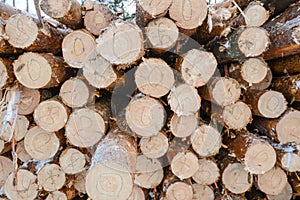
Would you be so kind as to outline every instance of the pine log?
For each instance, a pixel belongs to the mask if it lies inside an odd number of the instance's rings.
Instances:
[[[230,77],[236,79],[244,88],[263,90],[267,88],[271,85],[272,75],[272,73],[266,62],[261,58],[250,58],[241,64],[232,64],[229,68],[229,75]]]
[[[98,142],[99,142],[105,133],[107,128],[105,124],[105,122],[102,116],[97,112],[91,109],[86,108],[82,108],[72,112],[67,123],[65,127],[65,132],[66,136],[71,144],[78,147],[90,147],[94,145]]]
[[[139,144],[142,154],[149,158],[159,158],[163,156],[167,153],[169,146],[168,140],[167,136],[163,133],[161,132],[157,132],[159,133],[155,135],[150,137],[142,137]]]
[[[217,182],[220,176],[220,171],[215,161],[208,159],[202,158],[204,159],[199,159],[198,162],[199,167],[197,171],[192,177],[194,181],[200,185],[210,185]]]
[[[63,57],[66,63],[75,68],[81,68],[83,67],[85,63],[87,63],[89,59],[94,59],[96,56],[96,45],[95,38],[91,34],[84,30],[77,30],[72,32],[65,37],[62,42],[62,49]]]
[[[61,154],[59,158],[59,164],[62,170],[67,174],[76,174],[81,172],[84,171],[85,163],[86,165],[85,155],[81,152],[78,150],[74,148],[66,148]]]
[[[104,30],[111,22],[114,18],[115,17],[111,10],[109,9],[107,5],[100,3],[97,1],[88,0],[82,5],[85,9],[84,16],[84,25],[87,30],[94,35],[99,36]],[[87,7],[84,6],[88,4],[92,4]]]
[[[209,200],[214,200],[215,198],[214,193],[211,187],[207,185],[197,184],[192,184],[193,192],[194,193],[193,196],[193,200],[200,200],[204,199]]]
[[[0,187],[2,188],[4,185],[9,175],[13,170],[12,165],[13,167],[13,162],[9,158],[2,156],[0,156]]]
[[[57,100],[53,99],[49,99],[40,103],[36,108],[33,115],[35,121],[38,126],[45,130],[50,132],[57,131],[64,127],[68,119],[69,111],[62,103]]]
[[[49,193],[49,194],[45,200],[67,200],[67,198],[66,194],[60,191],[56,191]]]
[[[159,160],[154,158],[148,158],[144,155],[139,155],[137,158],[136,162],[136,166],[134,179],[134,183],[139,186],[146,189],[155,188],[161,183],[164,177],[162,164],[161,164]]]
[[[293,194],[293,190],[290,184],[288,182],[285,187],[281,192],[280,194],[276,195],[267,195],[268,200],[288,200],[292,199]]]
[[[281,58],[276,59],[268,61],[268,64],[271,69],[273,74],[278,76],[283,75],[296,74],[300,73],[300,54],[295,54],[297,55],[288,56]]]
[[[0,48],[0,55],[2,55],[17,54],[23,52],[19,49],[14,48],[11,44],[7,41],[8,37],[5,33],[5,29],[6,21],[5,21],[0,17]],[[0,5],[2,4],[0,1]],[[1,11],[0,13],[2,14]]]
[[[48,54],[42,53],[42,54],[27,52],[22,55],[16,60],[13,63],[14,72],[17,79],[20,83],[26,87],[34,89],[41,88],[48,88],[57,86],[67,78],[71,75],[71,71],[61,57],[54,56],[53,54]]]
[[[31,159],[33,158],[27,153],[27,152],[25,148],[24,141],[24,140],[20,141],[19,141],[16,148],[16,154],[18,155],[18,159],[23,162],[26,162],[30,160]]]
[[[63,103],[68,106],[72,108],[75,108],[82,107],[88,103],[93,102],[93,99],[94,95],[92,90],[89,86],[82,78],[78,77],[73,77],[64,82],[61,87],[59,95],[62,100]]]
[[[75,179],[73,183],[74,188],[80,193],[85,194],[86,194],[86,180],[87,170],[85,170],[80,173],[75,174]]]
[[[263,56],[266,60],[292,55],[300,53],[300,18],[298,14],[300,6],[300,2],[295,2],[297,3],[293,4],[280,15],[275,19],[265,24],[263,27],[268,31],[270,40],[273,41],[277,41],[271,43],[267,52],[264,53]]]
[[[0,56],[0,89],[3,89],[10,85],[14,82],[15,78],[15,76],[13,72],[12,61],[8,59],[2,58]],[[0,49],[1,47],[1,38],[0,40]]]
[[[234,103],[238,100],[241,94],[241,89],[240,85],[235,79],[223,77],[213,77],[207,87],[203,87],[199,89],[200,96],[204,99],[211,101],[223,107]]]
[[[94,86],[96,88],[111,88],[114,86],[113,82],[118,82],[117,80],[118,76],[111,64],[102,57],[99,55],[92,59],[89,59],[83,66],[83,75],[90,85]]]
[[[248,27],[244,28],[241,28],[229,35],[228,39],[214,42],[210,44],[211,49],[214,53],[217,59],[219,64],[228,62],[233,61],[242,61],[247,58],[251,57],[255,57],[260,55],[266,51],[271,41],[277,41],[275,40],[270,40],[268,36],[268,32],[264,28],[256,27]]]
[[[176,137],[169,141],[169,148],[166,155],[168,163],[168,164],[172,164],[171,163],[174,157],[178,154],[183,152],[187,152],[189,150],[190,146],[190,144],[188,140]],[[170,173],[175,176],[170,170],[170,172]]]
[[[144,31],[148,41],[149,48],[156,53],[160,54],[170,50],[175,46],[179,37],[179,31],[176,25],[173,21],[169,19],[164,17],[160,17],[149,22]]]
[[[8,20],[12,15],[19,14],[23,13],[23,11],[15,8],[6,3],[2,2],[0,2],[0,17],[4,19],[4,20]]]
[[[179,116],[176,114],[174,114],[171,118],[171,119],[168,125],[169,125],[170,130],[174,136],[180,138],[184,138],[189,136],[196,130],[198,123],[198,118],[196,114],[194,115],[183,115]]]
[[[249,104],[251,106],[253,114],[259,116],[267,118],[277,118],[284,113],[287,108],[287,103],[282,93],[276,91],[268,90],[247,90],[247,91],[244,97],[245,98],[245,102]]]
[[[272,119],[256,118],[253,122],[255,128],[256,128],[262,133],[266,135],[272,139],[281,143],[284,144],[291,142],[294,142],[299,143],[300,141],[297,130],[298,130],[298,126],[300,122],[300,112],[296,110],[289,110],[281,117],[277,119]]]
[[[300,157],[297,153],[287,152],[280,152],[278,155],[278,159],[280,164],[283,169],[289,172],[295,172],[300,171]]]
[[[150,96],[157,98],[159,98],[169,93],[175,82],[174,74],[172,70],[169,66],[164,60],[157,58],[147,58],[149,59],[144,59],[142,63],[140,64],[135,72],[135,82],[137,86],[138,89],[143,93]]]
[[[197,92],[197,90],[191,86],[185,83],[181,83],[172,88],[170,93],[168,97],[168,103],[170,106],[172,111],[179,116],[184,115],[192,115],[196,113],[200,108],[201,104],[201,98]]]
[[[300,100],[300,74],[298,74],[296,75],[286,76],[282,77],[274,78],[271,87],[272,89],[282,93],[290,103],[294,102],[295,101],[299,102]]]
[[[161,17],[162,17],[167,14],[168,10],[172,3],[172,0],[167,0],[163,1],[157,0],[138,0],[136,4],[136,22],[138,26],[142,28],[146,26],[152,18],[153,19]]]
[[[37,126],[30,128],[25,137],[24,142],[25,149],[28,154],[33,158],[37,160],[46,160],[53,157],[57,152],[59,148],[60,144],[60,142],[57,136],[52,132],[48,132],[42,129]]]
[[[164,124],[165,120],[165,110],[161,103],[159,101],[147,96],[145,96],[138,99],[132,101],[126,108],[126,115],[125,113],[126,122],[131,130],[137,134],[139,136],[145,137],[149,137],[157,134],[162,128]]]
[[[236,194],[240,194],[244,193],[251,188],[253,181],[253,177],[251,173],[246,170],[244,166],[240,163],[232,163],[227,165],[222,174],[222,181],[224,185],[229,191],[234,193]]]
[[[32,89],[22,86],[20,88],[20,103],[18,109],[18,114],[21,115],[28,115],[32,113],[33,113],[34,109],[39,105],[41,97],[40,91],[36,89]]]
[[[213,53],[201,50],[195,49],[191,49],[193,50],[190,50],[180,58],[178,59],[176,64],[177,66],[178,71],[180,72],[182,77],[185,82],[194,87],[199,87],[205,85],[210,79],[213,75],[217,67],[217,61]]]
[[[277,195],[281,193],[288,183],[286,174],[282,169],[278,167],[275,167],[263,174],[260,174],[258,175],[257,184],[260,190],[269,195]]]
[[[42,10],[49,16],[64,24],[69,27],[74,29],[79,28],[82,26],[81,5],[78,1],[74,0],[63,0],[59,1],[51,0],[42,0],[40,4]]]
[[[21,115],[17,115],[15,124],[14,135],[14,140],[19,141],[23,139],[26,134],[27,130],[29,126],[29,121],[26,117]],[[11,128],[9,125],[7,128],[3,130],[3,134],[0,137],[3,140],[7,142],[9,142],[11,138]],[[7,116],[6,112],[2,112],[0,115],[1,128],[2,128],[2,124],[4,124],[5,119]]]
[[[231,152],[235,154],[236,158],[244,163],[246,170],[253,174],[263,174],[272,169],[275,164],[276,160],[276,153],[273,147],[266,141],[258,138],[254,135],[248,132],[240,132],[234,140],[229,141],[228,146]]]
[[[55,164],[45,164],[40,170],[37,175],[38,183],[41,188],[42,186],[45,191],[54,191],[58,190],[62,188],[66,180],[65,174],[62,170],[59,165]]]
[[[192,186],[186,183],[181,181],[177,181],[177,182],[172,183],[167,187],[166,192],[166,200],[178,199],[183,200],[192,200],[193,198],[193,190]]]
[[[132,192],[130,196],[129,196],[127,200],[143,200],[147,199],[145,197],[144,191],[139,187],[135,185],[132,190]]]
[[[122,20],[116,20],[111,23],[103,33],[99,37],[96,41],[97,45],[96,49],[99,54],[108,61],[113,64],[120,65],[125,65],[123,66],[129,65],[135,62],[141,58],[144,54],[144,41],[142,31],[137,25],[130,22],[120,21]]]
[[[201,126],[197,128],[193,134],[192,134],[190,139],[192,146],[192,147],[197,154],[201,157],[209,157],[218,154],[220,147],[221,149],[222,142],[222,138],[220,133],[216,129],[209,125],[201,125]]]
[[[36,179],[37,179],[35,175],[29,171],[25,169],[19,169],[18,172],[18,176],[16,180],[16,184],[14,184],[14,173],[11,173],[7,179],[4,186],[4,194],[10,199],[35,200],[38,194],[38,184],[36,183]]]
[[[169,10],[169,14],[170,18],[174,20],[177,26],[182,30],[179,31],[188,36],[194,35],[192,34],[196,32],[196,28],[202,25],[203,22],[207,16],[208,11],[208,7],[206,1],[204,0],[193,0],[189,1],[181,0],[173,0]]]
[[[8,42],[14,47],[23,49],[27,51],[44,52],[49,52],[56,53],[61,52],[61,44],[64,37],[68,32],[68,31],[57,28],[48,23],[44,22],[44,26],[40,28],[38,24],[37,19],[31,17],[25,14],[17,14],[19,15],[14,15],[9,18],[6,24],[5,29],[5,33],[8,38]]]

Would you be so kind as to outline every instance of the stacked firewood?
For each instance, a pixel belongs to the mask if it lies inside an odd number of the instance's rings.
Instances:
[[[261,199],[289,200],[300,195],[300,129],[300,2],[293,0],[278,1],[274,0],[229,0],[209,6],[205,0],[136,0],[136,23],[122,20],[104,4],[90,0],[86,0],[82,5],[75,0],[41,0],[40,7],[49,17],[41,19],[0,2],[0,117],[1,121],[0,148],[0,177],[1,199],[23,200],[46,199],[141,200],[145,199],[168,200]]]

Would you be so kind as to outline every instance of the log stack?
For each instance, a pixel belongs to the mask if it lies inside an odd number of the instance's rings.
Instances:
[[[0,170],[0,199],[25,200],[41,199],[146,200],[259,199],[280,200],[297,199],[300,195],[300,138],[299,134],[300,114],[299,106],[300,98],[300,1],[288,0],[281,4],[274,0],[263,0],[259,2],[250,0],[226,1],[210,5],[204,0],[136,0],[136,23],[123,20],[105,4],[89,0],[84,1],[82,5],[75,0],[42,0],[40,7],[50,18],[39,19],[4,3],[0,3]]]

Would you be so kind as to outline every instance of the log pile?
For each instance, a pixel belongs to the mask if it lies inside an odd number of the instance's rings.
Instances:
[[[275,0],[264,0],[260,2],[249,0],[230,0],[211,5],[204,0],[136,0],[136,23],[122,20],[105,4],[89,0],[84,1],[82,5],[75,0],[41,0],[40,7],[50,17],[41,19],[0,2],[0,164],[0,199],[25,200],[41,199],[146,200],[192,200],[259,199],[280,200],[297,199],[300,195],[300,137],[299,133],[300,115],[300,1],[288,0],[280,4]]]

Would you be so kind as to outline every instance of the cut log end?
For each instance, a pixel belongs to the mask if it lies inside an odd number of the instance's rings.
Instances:
[[[161,17],[162,18],[155,19],[150,22],[149,23],[145,29],[145,33],[149,41],[150,45],[151,48],[156,52],[162,52],[167,51],[174,47],[178,39],[179,35],[179,31],[175,23],[171,20],[167,18]]]
[[[261,95],[258,101],[258,109],[261,115],[267,118],[276,118],[280,116],[287,108],[287,103],[282,93],[274,91],[268,91]]]
[[[166,195],[166,199],[169,200],[173,199],[184,200],[192,200],[193,198],[193,190],[192,186],[187,184],[183,182],[176,182],[172,184],[167,188]]]
[[[194,153],[190,152],[183,152],[179,153],[172,159],[171,164],[171,169],[174,175],[175,175],[181,180],[192,177],[197,171],[199,167],[198,163],[198,159],[196,155]]]
[[[241,90],[240,85],[235,79],[222,77],[218,79],[216,79],[216,82],[212,90],[212,94],[211,95],[213,99],[218,105],[222,106],[226,106],[231,104],[237,101],[239,98],[241,94]]]
[[[5,27],[5,32],[9,38],[8,41],[11,45],[17,48],[24,48],[28,47],[34,43],[37,38],[39,30],[37,25],[29,16],[25,15],[15,15],[11,17],[10,17]]]
[[[222,181],[225,187],[230,191],[236,194],[241,194],[245,192],[251,188],[253,181],[253,177],[249,172],[245,170],[243,165],[239,163],[232,163],[234,164],[229,164],[225,169],[222,175]]]
[[[144,192],[140,187],[136,186],[134,186],[131,194],[127,200],[145,200],[145,196]]]
[[[283,190],[282,190],[280,194],[276,195],[267,195],[268,200],[287,200],[292,199],[293,194],[293,190],[290,184],[288,182],[286,186]]]
[[[241,75],[244,80],[248,82],[250,86],[254,83],[254,84],[259,83],[264,80],[264,79],[267,75],[268,69],[267,64],[263,59],[257,58],[250,58],[244,62],[241,67]]]
[[[255,141],[247,150],[244,160],[246,167],[246,169],[250,172],[254,174],[263,174],[270,170],[275,165],[276,161],[276,153],[274,149],[269,143],[265,142],[259,142],[255,143]]]
[[[18,156],[18,160],[19,159],[23,162],[27,162],[29,160],[33,158],[27,153],[27,152],[25,148],[24,141],[23,139],[22,141],[18,142],[16,149],[16,152]]]
[[[47,131],[51,132],[53,131],[57,131],[64,127],[68,119],[68,112],[66,108],[63,104],[58,101],[54,100],[48,100],[41,102],[36,108],[33,115],[34,117],[35,122],[42,128]]]
[[[66,133],[66,136],[71,144],[78,147],[89,147],[95,145],[103,136],[106,130],[105,122],[104,121],[100,114],[92,110],[86,108],[82,108],[82,109],[75,110],[70,116],[65,128]]]
[[[131,130],[137,134],[138,135],[144,137],[149,137],[155,135],[160,131],[164,124],[165,120],[165,112],[164,108],[159,101],[156,100],[150,97],[145,96],[136,100],[135,100],[129,104],[126,108],[126,114],[125,112],[126,121]]]
[[[223,112],[223,119],[226,125],[231,129],[239,130],[244,128],[248,125],[247,124],[251,122],[252,118],[252,114],[250,109],[248,105],[242,102],[238,102],[231,105],[225,106]]]
[[[168,138],[161,132],[157,133],[159,134],[146,138],[141,138],[140,143],[140,148],[143,154],[149,158],[159,158],[165,155],[168,150],[169,145],[168,142]]]
[[[90,92],[87,84],[79,78],[72,78],[66,81],[65,81],[61,87],[59,95],[61,97],[64,104],[72,108],[82,107],[83,106],[88,103],[88,102],[90,99]]]
[[[66,194],[60,191],[53,191],[55,192],[51,192],[47,197],[45,200],[67,200],[67,198]]]
[[[175,114],[174,114],[171,119],[170,122],[169,127],[170,125],[170,129],[173,135],[177,137],[182,138],[190,136],[196,129],[198,124],[198,120],[196,115],[186,115],[188,116],[183,115],[179,116]]]
[[[163,169],[161,164],[159,160],[155,159],[150,159],[143,155],[141,155],[137,157],[136,168],[134,182],[137,185],[141,187],[149,189],[151,188],[155,188],[160,184],[163,179],[164,175],[163,174]]]
[[[269,16],[269,12],[259,3],[250,3],[245,10],[244,13],[247,18],[245,21],[247,26],[260,26],[262,25],[268,20]]]
[[[287,180],[287,176],[285,172],[280,168],[272,168],[272,169],[263,174],[259,175],[258,174],[258,179],[257,183],[260,190],[269,195],[278,195],[281,193],[288,183]]]
[[[65,16],[68,12],[70,10],[72,1],[70,0],[63,0],[59,1],[51,0],[42,0],[41,5],[42,9],[46,12],[48,16],[55,18],[60,18]]]
[[[296,110],[295,111],[291,111],[285,114],[280,120],[276,126],[276,131],[278,139],[281,143],[285,144],[289,142],[293,142],[300,143],[300,139],[298,129],[299,131],[300,117],[300,112]]]
[[[118,199],[127,199],[130,195],[132,191],[133,185],[133,181],[131,176],[129,172],[119,171],[101,164],[95,164],[88,172],[86,178],[86,191],[90,198],[95,199],[113,199],[111,198]]]
[[[14,133],[14,139],[17,141],[19,141],[23,139],[26,134],[27,130],[29,126],[29,121],[25,116],[19,115],[16,117],[16,121]],[[0,138],[1,139],[5,141],[9,141],[11,138],[11,128],[9,125],[4,131]],[[5,116],[7,116],[8,115],[4,112],[3,111],[0,115],[0,122],[3,124]]]
[[[215,196],[213,190],[207,185],[197,184],[193,184],[192,186],[194,194],[193,195],[193,200],[203,200],[201,199],[210,200],[214,200],[215,198]]]
[[[180,66],[180,68],[181,74],[186,83],[187,83],[194,87],[199,87],[205,85],[210,79],[213,75],[217,67],[217,61],[213,54],[213,53],[208,52],[195,49],[193,49],[189,51],[183,56],[183,60]]]
[[[8,177],[13,170],[12,165],[13,167],[13,163],[9,158],[2,156],[0,156],[0,171],[1,169],[0,174],[0,187],[2,188],[6,181]]]
[[[141,29],[135,24],[128,22],[118,20],[113,22],[112,22],[110,26],[105,30],[103,34],[101,34],[97,40],[97,52],[108,61],[113,64],[120,65],[128,65],[133,63],[140,59],[144,54],[144,44],[143,35]]]
[[[86,194],[86,188],[85,183],[86,185],[86,180],[87,170],[85,170],[80,173],[75,174],[74,187],[77,191],[81,193]]]
[[[222,143],[221,139],[221,135],[217,130],[210,126],[206,125],[202,125],[192,134],[191,139],[192,146],[196,153],[201,157],[205,157],[212,156],[218,153]]]
[[[280,161],[282,168],[288,171],[289,172],[295,172],[300,171],[300,156],[298,154],[294,153],[283,153],[285,154],[281,157]]]
[[[41,96],[39,91],[35,89],[30,89],[25,87],[21,87],[20,90],[20,103],[18,109],[18,114],[23,115],[28,115],[32,113],[33,113],[34,109],[39,105]]]
[[[151,58],[149,59],[144,59],[143,61],[138,67],[135,73],[135,81],[139,90],[145,94],[158,98],[163,96],[167,94],[173,86],[173,85],[175,81],[174,75],[172,70],[166,62],[161,59],[155,58]]]
[[[138,0],[138,3],[140,7],[141,7],[143,11],[152,16],[155,17],[159,16],[166,12],[169,8],[172,2],[172,0],[161,1],[159,0]]]
[[[261,55],[267,48],[270,42],[269,39],[267,31],[262,28],[254,27],[248,27],[241,33],[238,39],[238,47],[241,52],[246,56],[244,57],[253,57]]]
[[[218,167],[216,163],[214,161],[206,159],[199,159],[198,164],[199,164],[199,168],[196,173],[192,176],[193,180],[199,184],[204,185],[210,185],[218,181],[219,175],[220,177],[220,172]]]
[[[4,86],[6,85],[7,80],[9,77],[7,69],[4,63],[0,61],[0,89]],[[1,31],[0,33],[1,35]]]
[[[197,90],[191,86],[187,84],[181,84],[177,86],[173,88],[172,88],[168,98],[168,102],[170,106],[172,111],[176,113],[178,116],[185,115],[190,115],[194,114],[200,109],[201,103],[201,99],[197,92]]]
[[[69,149],[64,150],[60,156],[59,161],[59,163],[63,171],[67,174],[76,174],[81,172],[84,171],[84,167],[86,163],[84,154],[82,153],[78,150],[73,148],[69,148]]]
[[[59,140],[55,134],[56,133],[50,133],[36,126],[30,129],[29,130],[26,135],[24,140],[24,144],[26,152],[33,158],[39,160],[46,160],[53,157],[55,155],[59,148],[60,144]]]

